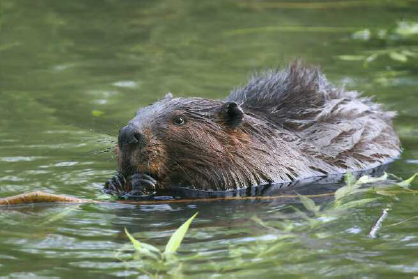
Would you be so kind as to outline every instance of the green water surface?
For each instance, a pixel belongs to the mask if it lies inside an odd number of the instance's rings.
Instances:
[[[0,198],[36,190],[85,198],[98,199],[104,182],[115,172],[116,164],[112,149],[119,129],[132,117],[137,109],[171,92],[176,96],[196,96],[222,99],[234,86],[243,85],[252,72],[284,65],[296,57],[320,66],[333,83],[363,92],[399,114],[394,122],[404,150],[401,158],[389,167],[388,172],[406,179],[418,170],[418,3],[412,0],[374,1],[279,1],[215,0],[207,1],[173,0],[137,1],[131,0],[0,0]],[[393,278],[418,276],[418,196],[402,191],[394,196],[368,195],[355,198],[377,198],[372,202],[351,208],[330,222],[312,215],[313,225],[294,212],[298,210],[306,211],[297,199],[171,203],[143,205],[125,205],[116,203],[72,205],[33,205],[0,209],[0,276],[19,278],[38,277],[89,278],[156,276],[267,278],[287,277],[389,277]],[[196,212],[200,213],[193,222],[178,253],[179,260],[166,267],[144,266],[145,260],[123,262],[117,254],[129,241],[124,232],[125,226],[137,239],[163,249],[173,231]],[[366,235],[387,206],[391,208],[376,239]],[[332,202],[331,198],[316,200],[325,207]],[[129,247],[123,254],[133,254]],[[297,189],[288,192],[296,194]]]

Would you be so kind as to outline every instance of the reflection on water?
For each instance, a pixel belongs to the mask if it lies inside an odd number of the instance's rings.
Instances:
[[[300,57],[310,63],[318,64],[334,83],[364,92],[398,113],[394,123],[404,149],[402,157],[389,166],[388,172],[407,179],[417,171],[418,150],[417,69],[418,52],[417,9],[413,1],[242,1],[115,1],[55,1],[3,0],[1,4],[0,75],[0,197],[35,190],[71,195],[83,198],[98,198],[104,181],[113,174],[116,166],[112,150],[118,129],[132,117],[138,107],[146,105],[171,92],[176,96],[196,96],[222,99],[235,86],[245,83],[251,72],[284,64],[293,58]],[[114,254],[128,242],[124,232],[125,227],[140,240],[163,249],[173,231],[197,211],[198,216],[193,222],[180,249],[184,274],[205,277],[215,273],[244,277],[281,275],[292,276],[391,276],[418,275],[416,196],[403,192],[392,195],[382,191],[379,195],[360,194],[357,199],[376,198],[373,202],[351,208],[337,218],[331,220],[308,213],[295,196],[285,199],[146,204],[140,205],[108,203],[64,206],[48,205],[25,206],[0,210],[0,276],[50,276],[59,277],[135,276],[144,272],[117,259]],[[376,240],[366,237],[370,228],[388,205],[392,207]],[[286,188],[287,195],[308,194],[321,191],[313,186]],[[314,200],[324,209],[332,203],[332,195]],[[299,210],[316,220],[315,226],[299,215]],[[333,192],[340,185],[328,183],[324,192]]]

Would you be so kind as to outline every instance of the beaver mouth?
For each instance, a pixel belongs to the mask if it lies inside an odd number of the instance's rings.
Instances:
[[[123,176],[127,178],[132,176],[136,174],[144,174],[149,176],[157,180],[160,178],[159,175],[151,171],[149,167],[149,163],[146,159],[138,164],[134,164],[129,160],[123,160],[120,166],[119,171]]]
[[[136,166],[130,163],[125,163],[127,164],[122,164],[122,165],[119,171],[126,177],[128,177],[137,174],[145,174],[155,179],[158,179],[158,175],[151,172],[149,170],[143,171],[141,170],[147,169],[149,168],[144,168],[145,165]]]
[[[165,156],[161,156],[161,145],[156,144],[151,142],[144,146],[132,145],[124,145],[116,147],[117,151],[116,153],[118,157],[119,171],[123,176],[127,178],[133,175],[138,174],[144,174],[149,176],[158,181],[165,172],[161,170],[165,169],[162,160]]]

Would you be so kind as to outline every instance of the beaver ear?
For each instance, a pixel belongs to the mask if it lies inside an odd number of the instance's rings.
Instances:
[[[242,109],[237,103],[233,102],[228,102],[224,104],[223,103],[221,110],[221,116],[224,120],[227,125],[233,128],[235,128],[239,126],[242,122],[244,115],[244,113]]]

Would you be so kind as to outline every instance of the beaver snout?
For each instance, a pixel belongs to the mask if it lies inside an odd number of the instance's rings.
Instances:
[[[122,148],[121,149],[125,146],[129,145],[131,146],[138,145],[142,148],[146,143],[144,135],[140,133],[136,127],[130,124],[121,129],[119,132],[118,140],[119,148]]]

